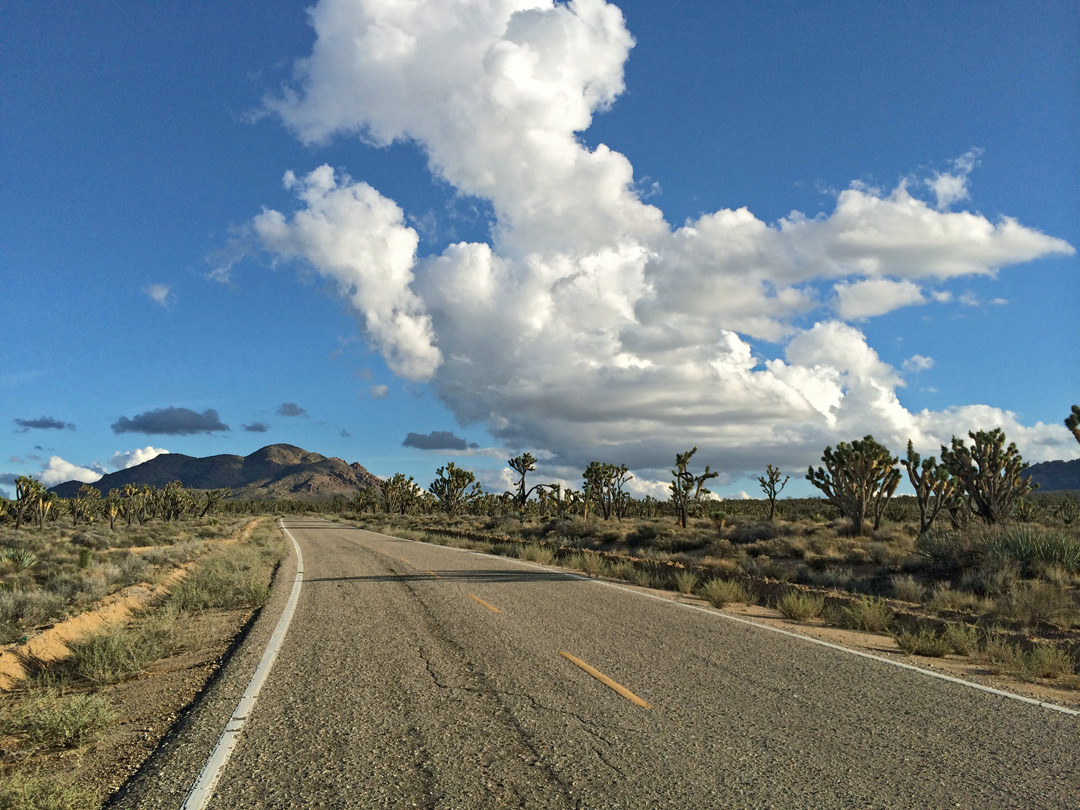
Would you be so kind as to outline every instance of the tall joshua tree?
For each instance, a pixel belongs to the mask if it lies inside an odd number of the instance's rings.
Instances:
[[[510,459],[506,462],[511,468],[520,475],[516,493],[508,493],[514,500],[519,509],[524,509],[530,495],[535,491],[542,495],[544,489],[551,485],[537,484],[530,488],[526,488],[526,474],[536,469],[536,459],[528,452]]]
[[[687,524],[689,502],[697,500],[709,492],[704,486],[705,481],[718,476],[718,472],[712,472],[707,464],[703,475],[696,476],[688,470],[690,460],[697,450],[696,446],[690,450],[676,454],[676,467],[672,472],[674,478],[670,484],[671,498],[678,511],[681,526],[685,528]]]
[[[1071,408],[1071,414],[1064,419],[1064,423],[1071,432],[1078,442],[1080,442],[1080,406],[1074,404]]]
[[[958,483],[944,468],[939,465],[933,456],[923,459],[914,450],[913,444],[910,439],[907,444],[907,456],[899,462],[906,468],[910,480],[915,490],[920,519],[919,535],[923,534],[929,529],[940,512],[952,504]]]
[[[481,496],[480,484],[476,483],[474,473],[458,467],[450,461],[445,468],[440,467],[437,471],[437,478],[429,487],[429,491],[438,501],[441,510],[451,517],[460,514],[466,505]]]
[[[1008,517],[1017,500],[1027,495],[1033,488],[1029,478],[1021,476],[1028,466],[1023,460],[1014,443],[1005,446],[1005,434],[1000,428],[989,431],[968,432],[973,444],[970,450],[961,439],[953,435],[950,448],[941,445],[941,462],[946,471],[958,480],[958,486],[963,493],[972,512],[989,524],[999,523]]]
[[[772,521],[774,517],[777,497],[784,487],[790,478],[790,476],[785,476],[782,482],[780,481],[781,471],[770,464],[768,464],[765,476],[758,477],[759,483],[768,500],[769,505],[768,520]]]
[[[896,468],[897,458],[892,457],[888,449],[876,441],[871,434],[862,439],[838,443],[836,450],[826,446],[822,459],[826,468],[808,468],[807,480],[823,491],[827,499],[846,517],[852,521],[852,528],[854,536],[861,536],[865,533],[864,522],[872,517],[874,530],[879,528],[882,517],[901,479],[901,474]]]

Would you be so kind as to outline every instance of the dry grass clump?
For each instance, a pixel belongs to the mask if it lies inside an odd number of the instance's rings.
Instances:
[[[969,625],[956,623],[948,623],[943,630],[943,637],[947,641],[953,652],[962,655],[972,655],[978,652],[980,646],[979,631],[974,627]]]
[[[717,579],[706,580],[698,589],[698,593],[713,606],[719,608],[731,603],[749,603],[751,599],[743,585],[736,580],[730,579]]]
[[[555,563],[555,553],[550,547],[528,544],[521,547],[521,558],[531,562],[549,565]]]
[[[96,790],[75,784],[71,777],[17,770],[3,774],[4,778],[0,780],[0,808],[15,810],[83,810],[101,805],[102,798]]]
[[[824,597],[795,591],[788,591],[776,602],[776,608],[785,618],[795,621],[807,621],[821,616],[825,605]]]
[[[925,587],[909,575],[894,575],[890,580],[890,589],[893,597],[900,600],[917,604],[921,602],[926,592]]]
[[[893,634],[893,638],[899,647],[909,654],[930,657],[944,657],[954,650],[949,640],[943,634],[928,628],[920,628],[916,630],[902,630]]]
[[[677,591],[685,595],[691,595],[700,582],[700,576],[694,571],[682,570],[676,572],[674,579]]]
[[[895,617],[893,610],[881,599],[867,596],[863,596],[853,601],[846,606],[839,609],[833,619],[835,623],[842,627],[870,632],[884,632],[889,628]]]
[[[24,737],[41,748],[76,748],[95,739],[115,719],[115,711],[106,697],[95,694],[76,694],[66,695],[55,689],[47,689],[6,707],[0,715],[0,736]],[[9,806],[0,803],[0,807]]]

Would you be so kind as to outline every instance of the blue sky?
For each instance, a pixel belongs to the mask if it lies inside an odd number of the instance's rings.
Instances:
[[[872,432],[898,452],[909,437],[927,452],[967,429],[1002,426],[1031,461],[1080,456],[1061,422],[1080,394],[1070,350],[1080,337],[1080,149],[1080,21],[1070,3],[659,3],[429,2],[411,13],[405,3],[317,3],[180,2],[0,6],[0,436],[0,473],[41,475],[51,482],[112,470],[164,450],[202,456],[285,442],[363,464],[380,476],[403,470],[425,485],[452,458],[498,490],[503,460],[527,448],[546,460],[540,474],[575,483],[588,459],[630,464],[642,491],[662,497],[674,453],[698,444],[700,461],[726,473],[716,492],[754,491],[752,475],[771,462],[799,475],[827,444]]]

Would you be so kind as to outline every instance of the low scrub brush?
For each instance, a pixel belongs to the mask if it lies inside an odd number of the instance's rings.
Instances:
[[[741,602],[745,603],[750,601],[750,597],[742,584],[735,580],[727,579],[712,579],[701,585],[698,592],[707,601],[713,606],[719,608],[731,603]]]
[[[821,616],[825,605],[824,597],[816,595],[789,591],[780,598],[776,605],[777,610],[786,618],[793,621],[806,621]]]
[[[926,628],[921,628],[915,631],[902,630],[893,635],[894,640],[901,649],[909,654],[930,657],[943,657],[953,651],[953,646],[945,636],[933,630]]]

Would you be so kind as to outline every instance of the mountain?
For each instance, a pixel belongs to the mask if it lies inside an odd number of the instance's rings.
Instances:
[[[1068,461],[1055,461],[1043,462],[1031,465],[1023,474],[1030,476],[1033,482],[1040,484],[1040,492],[1052,491],[1071,490],[1075,491],[1080,490],[1080,459]]]
[[[222,455],[198,458],[177,453],[163,454],[141,464],[105,476],[92,485],[105,494],[111,489],[121,489],[128,484],[158,487],[179,480],[186,489],[211,489],[230,488],[234,498],[328,500],[338,495],[350,497],[359,490],[378,485],[379,479],[357,463],[350,464],[338,458],[322,456],[288,444],[276,444],[261,448],[248,456]],[[71,480],[50,489],[61,497],[74,497],[82,483]]]

